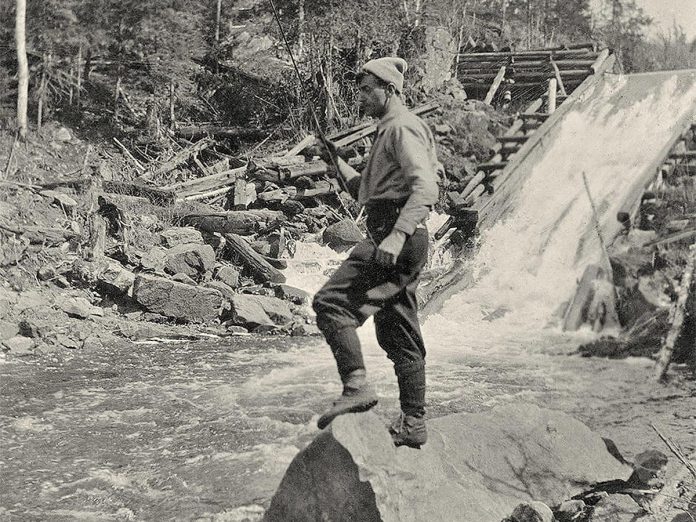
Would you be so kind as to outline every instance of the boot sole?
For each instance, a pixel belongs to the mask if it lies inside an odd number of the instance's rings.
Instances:
[[[359,413],[367,411],[373,408],[378,402],[377,398],[370,401],[352,406],[345,409],[335,410],[337,411],[328,412],[320,417],[317,422],[318,429],[323,429],[326,427],[338,416],[350,413]]]

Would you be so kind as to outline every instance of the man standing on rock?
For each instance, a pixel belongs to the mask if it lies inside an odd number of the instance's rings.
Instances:
[[[380,119],[365,170],[360,174],[330,151],[350,192],[366,209],[368,238],[356,246],[349,256],[314,298],[313,307],[317,315],[317,323],[333,353],[343,385],[343,393],[319,419],[318,426],[323,430],[337,415],[370,410],[378,400],[373,388],[367,381],[364,362],[356,329],[373,314],[378,342],[394,365],[400,392],[401,415],[389,428],[395,444],[419,448],[427,439],[425,420],[425,349],[417,315],[416,288],[428,255],[428,234],[424,222],[438,197],[437,162],[433,137],[427,125],[405,107],[400,97],[407,65],[402,58],[386,57],[366,62],[358,76],[360,106],[366,115]]]

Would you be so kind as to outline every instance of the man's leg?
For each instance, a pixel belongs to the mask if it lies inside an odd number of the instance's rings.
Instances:
[[[404,278],[409,282],[396,297],[386,302],[382,310],[375,314],[375,324],[377,340],[393,364],[399,387],[401,414],[398,422],[390,428],[395,444],[419,447],[427,440],[427,434],[424,421],[426,384],[425,369],[425,359],[426,351],[417,314],[416,290],[419,282],[418,273],[413,277]],[[414,266],[422,269],[427,253],[427,235],[425,231],[417,231],[413,237],[410,254],[413,260],[419,260]]]
[[[384,285],[387,273],[372,261],[373,246],[366,242],[355,247],[349,258],[345,261],[316,295],[313,302],[313,307],[317,316],[317,325],[322,332],[333,353],[343,385],[343,393],[330,409],[319,418],[318,425],[321,430],[326,426],[338,415],[351,412],[365,411],[377,404],[377,397],[371,386],[367,383],[365,366],[356,329],[360,325],[381,306],[382,302],[373,302],[369,294],[372,289]],[[393,293],[399,290],[397,286],[391,285]]]

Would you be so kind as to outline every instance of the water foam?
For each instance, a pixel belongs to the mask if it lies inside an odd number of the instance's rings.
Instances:
[[[439,313],[428,320],[424,328],[427,337],[439,344],[466,349],[502,348],[506,350],[521,344],[530,345],[549,335],[559,343],[559,331],[542,333],[551,324],[558,325],[559,307],[573,295],[577,281],[588,264],[600,262],[600,247],[582,177],[584,171],[603,229],[608,229],[623,204],[625,195],[642,183],[643,173],[673,137],[673,124],[692,111],[696,101],[696,87],[687,87],[675,75],[653,85],[644,77],[609,76],[589,99],[567,114],[554,130],[540,144],[542,151],[533,161],[527,178],[514,196],[514,207],[508,215],[483,234],[479,251],[468,267],[473,273],[474,285],[450,298]],[[656,122],[656,115],[671,115]]]

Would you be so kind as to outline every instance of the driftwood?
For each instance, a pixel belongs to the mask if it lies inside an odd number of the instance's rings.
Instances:
[[[691,291],[694,269],[696,265],[696,248],[692,246],[688,262],[684,270],[679,288],[677,294],[677,300],[674,304],[671,313],[671,326],[668,334],[662,346],[656,368],[655,376],[659,380],[664,380],[673,354],[675,345],[682,331],[682,328],[686,314],[686,305]]]
[[[130,152],[118,139],[114,137],[113,139],[116,144],[119,148],[131,161],[140,172],[144,172],[145,168]]]
[[[212,233],[250,235],[271,225],[284,219],[284,213],[277,211],[273,211],[265,209],[259,210],[243,210],[213,213],[207,214],[188,214],[182,218],[183,224],[193,226],[199,229]]]
[[[185,126],[179,127],[176,131],[176,135],[188,139],[193,139],[205,136],[226,137],[230,137],[246,139],[261,139],[267,136],[271,131],[265,129],[233,126],[229,127],[207,125],[202,126]]]
[[[255,277],[265,282],[268,281],[278,283],[284,283],[286,280],[285,276],[275,268],[262,256],[255,251],[243,237],[233,233],[226,233],[222,236],[226,239],[226,247],[232,254],[240,259],[246,267],[248,267]]]
[[[109,192],[146,198],[151,202],[160,205],[167,205],[173,203],[176,199],[176,193],[171,190],[158,188],[135,182],[107,181],[103,181],[102,187],[105,192]]]
[[[684,240],[690,239],[696,236],[696,227],[691,229],[677,232],[666,236],[662,238],[651,241],[643,244],[643,247],[661,246]]]
[[[173,170],[193,156],[204,150],[213,143],[211,139],[205,139],[197,142],[191,146],[177,153],[169,160],[162,164],[152,171],[146,172],[140,176],[143,179],[148,179],[169,172]]]
[[[71,230],[58,228],[35,226],[18,226],[8,225],[0,222],[0,228],[17,235],[21,235],[28,240],[32,244],[58,245],[77,237],[77,234]]]

